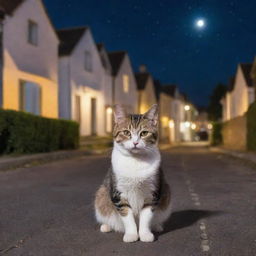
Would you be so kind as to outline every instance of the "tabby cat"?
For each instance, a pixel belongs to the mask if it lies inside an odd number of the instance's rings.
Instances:
[[[101,232],[109,232],[112,230],[124,232],[123,242],[133,242],[139,239],[144,242],[151,242],[155,240],[152,231],[159,232],[163,230],[163,224],[170,214],[170,189],[164,178],[163,172],[160,166],[161,158],[158,146],[158,109],[157,105],[153,105],[149,111],[142,115],[127,114],[121,105],[116,105],[114,113],[115,119],[115,124],[113,133],[114,139],[114,145],[112,153],[112,166],[106,176],[105,180],[96,193],[95,202],[95,211],[97,221],[101,224],[100,228]]]

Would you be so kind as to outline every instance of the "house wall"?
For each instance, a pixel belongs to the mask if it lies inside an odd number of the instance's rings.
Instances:
[[[142,114],[143,114],[149,110],[152,106],[152,105],[157,103],[157,99],[156,99],[154,87],[152,79],[151,78],[149,79],[148,80],[144,90],[140,90],[139,93],[139,113]]]
[[[4,36],[3,40],[4,48],[3,88],[3,108],[8,109],[19,110],[19,95],[20,79],[38,84],[41,88],[42,94],[42,116],[55,118],[58,117],[58,40],[56,35],[40,1],[36,0],[27,0],[15,11],[13,16],[7,16],[4,25]],[[38,35],[38,46],[31,45],[27,41],[28,20],[34,20],[38,25],[39,30]]]
[[[75,100],[76,96],[80,96],[81,104],[81,111],[80,134],[83,136],[87,136],[92,134],[91,125],[92,121],[91,110],[91,99],[96,98],[96,114],[94,118],[96,119],[96,135],[105,135],[105,103],[104,92],[103,90],[106,84],[105,70],[102,65],[100,57],[94,41],[90,31],[87,31],[78,44],[71,55],[67,57],[61,57],[59,61],[60,87],[60,91],[59,95],[60,99],[60,113],[62,118],[75,120],[76,112]],[[90,51],[92,58],[92,72],[88,72],[84,67],[85,59],[85,51]]]
[[[70,67],[70,58],[68,57],[63,57],[59,58],[58,70],[59,78],[59,88],[58,92],[59,102],[59,117],[65,119],[71,119],[71,86]]]
[[[160,132],[160,141],[164,143],[169,143],[171,142],[172,134],[174,128],[170,128],[171,112],[171,110],[172,98],[168,95],[164,93],[160,93],[159,104],[160,122],[159,126]]]
[[[236,117],[244,115],[245,112],[247,112],[250,102],[249,99],[249,93],[247,84],[240,66],[239,66],[237,71],[234,88],[232,92],[231,93],[231,110],[230,117],[231,119]]]
[[[243,116],[237,117],[224,123],[222,131],[223,141],[223,146],[234,150],[246,150],[247,140],[246,141],[247,134],[246,115]]]
[[[115,104],[121,104],[126,108],[128,112],[133,113],[137,113],[138,111],[138,94],[136,82],[134,75],[129,58],[127,55],[124,58],[123,62],[116,77],[114,78],[115,90],[114,100]],[[123,85],[123,75],[128,75],[129,77],[129,89],[128,93],[124,92]]]

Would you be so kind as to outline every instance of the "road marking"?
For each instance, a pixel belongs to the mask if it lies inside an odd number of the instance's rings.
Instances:
[[[184,179],[188,189],[191,199],[193,203],[196,207],[200,207],[201,205],[200,198],[198,194],[196,193],[193,185],[187,173],[187,170],[184,159],[182,162]],[[200,245],[202,252],[207,253],[208,253],[210,249],[210,245],[208,236],[207,231],[206,221],[205,219],[201,219],[198,223],[199,224],[200,234],[200,241],[201,239]]]

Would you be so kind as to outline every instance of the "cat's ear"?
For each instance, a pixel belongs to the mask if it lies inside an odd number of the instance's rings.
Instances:
[[[143,115],[144,117],[145,118],[151,120],[155,123],[154,124],[155,126],[158,122],[158,106],[159,105],[155,104]]]
[[[114,117],[115,123],[117,123],[123,120],[127,117],[127,114],[125,110],[122,105],[118,104],[117,103],[114,107]]]

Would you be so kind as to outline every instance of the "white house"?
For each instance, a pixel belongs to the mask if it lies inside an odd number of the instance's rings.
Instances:
[[[77,28],[64,29],[57,31],[60,40],[59,55],[59,112],[61,118],[74,120],[80,123],[80,132],[82,136],[95,135],[105,135],[105,125],[104,110],[105,106],[103,89],[104,85],[105,73],[106,72],[102,64],[102,61],[90,30],[88,27],[79,27]]]
[[[5,14],[3,25],[3,37],[2,41],[3,45],[2,87],[1,89],[2,107],[5,109],[20,110],[29,112],[47,117],[58,118],[58,47],[59,41],[55,31],[43,4],[41,0],[0,0],[0,8]]]
[[[130,113],[134,113],[138,112],[138,94],[136,82],[129,56],[128,56],[127,52],[123,51],[118,51],[114,52],[107,53],[111,64],[112,69],[113,83],[113,104],[122,104]]]
[[[105,71],[104,74],[103,85],[102,90],[104,95],[105,109],[104,111],[105,115],[105,132],[108,134],[112,133],[113,117],[113,103],[114,105],[113,98],[113,86],[112,69],[109,58],[108,59],[108,54],[103,44],[98,42],[97,46],[99,54],[101,59],[102,65]]]
[[[253,81],[251,75],[252,68],[252,64],[239,64],[234,79],[230,79],[230,82],[227,93],[221,102],[223,107],[223,121],[227,121],[236,117],[243,116],[247,111],[250,105],[255,99],[255,90],[253,85]]]
[[[157,98],[154,86],[154,82],[153,78],[149,72],[147,71],[146,66],[142,65],[141,65],[138,72],[135,75],[136,80],[137,84],[138,94],[138,112],[141,114],[145,113],[152,105],[157,103]]]

